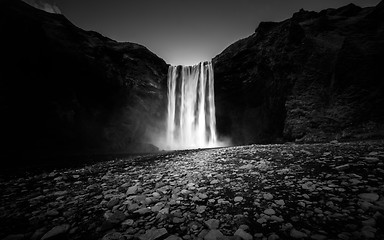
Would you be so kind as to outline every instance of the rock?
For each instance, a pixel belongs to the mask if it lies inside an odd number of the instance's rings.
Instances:
[[[212,180],[210,183],[211,185],[219,183],[219,181],[215,179],[216,180]]]
[[[364,193],[357,195],[362,199],[369,202],[373,202],[378,200],[379,199],[379,195],[376,193]]]
[[[249,230],[249,226],[244,224],[243,224],[239,226],[239,229],[241,229],[245,231]]]
[[[173,219],[173,223],[177,224],[180,223],[184,222],[185,220],[185,218],[175,217]]]
[[[204,240],[220,240],[218,239],[224,237],[224,236],[219,230],[213,229],[211,230],[204,236]]]
[[[45,232],[46,234],[46,228],[43,227],[43,228],[38,229],[35,231],[30,239],[31,240],[40,240],[44,234]]]
[[[274,233],[272,233],[272,234],[268,236],[268,240],[276,240],[280,239],[278,235]]]
[[[119,211],[115,211],[115,212],[108,216],[106,220],[111,223],[113,224],[117,224],[125,220],[126,216],[123,212]]]
[[[183,239],[178,236],[174,235],[172,235],[168,236],[165,240],[181,240]]]
[[[121,233],[115,232],[110,232],[112,233],[107,233],[107,234],[103,236],[102,240],[125,240],[125,238]]]
[[[149,208],[145,207],[142,208],[135,211],[133,212],[136,213],[137,213],[141,215],[144,215],[149,213],[153,211]]]
[[[58,211],[53,209],[53,210],[46,211],[48,212],[46,214],[49,216],[55,216],[59,215],[59,212]]]
[[[263,198],[267,200],[272,200],[273,199],[273,195],[269,193],[265,193],[264,195],[263,193]]]
[[[203,213],[206,209],[208,207],[204,206],[196,206],[196,211],[199,213]]]
[[[284,200],[275,200],[275,202],[277,205],[284,206],[285,204]]]
[[[313,234],[312,236],[311,234],[311,239],[316,240],[324,240],[328,239],[328,237],[324,235],[318,234]]]
[[[126,193],[127,196],[136,194],[138,190],[138,186],[136,185],[129,187]]]
[[[209,197],[205,194],[201,193],[200,194],[199,192],[198,197],[201,199],[205,199]]]
[[[113,207],[119,203],[119,199],[117,198],[113,198],[107,203],[107,207],[110,208],[112,208]]]
[[[295,229],[292,229],[290,232],[290,236],[293,238],[297,239],[306,238],[307,236],[308,235]]]
[[[211,230],[216,229],[218,229],[220,224],[220,221],[216,219],[210,219],[206,221],[205,222],[206,226]]]
[[[242,229],[238,229],[234,234],[234,236],[239,236],[241,239],[246,240],[251,240],[253,239],[252,235],[246,232]]]
[[[248,165],[244,165],[238,168],[242,169],[251,169],[255,166],[251,164],[246,164]]]
[[[243,197],[239,196],[238,196],[234,198],[234,201],[237,202],[241,202],[243,199]]]
[[[23,235],[25,234],[12,234],[10,235],[9,235],[4,238],[1,239],[3,240],[23,240],[25,236]]]
[[[276,212],[272,209],[268,209],[264,210],[264,213],[268,215],[274,215],[275,213]]]
[[[64,224],[62,225],[56,226],[54,227],[44,235],[41,239],[42,240],[55,238],[66,233],[69,230],[70,226],[69,224]]]
[[[127,226],[128,227],[133,226],[134,222],[134,220],[132,219],[129,219],[125,220],[123,223],[122,221],[122,226]]]
[[[148,230],[147,230],[145,234],[139,236],[139,239],[142,240],[155,240],[159,238],[160,238],[168,233],[166,229],[164,228],[159,229],[153,228]]]
[[[350,168],[350,164],[343,164],[345,165],[336,166],[335,169],[339,171],[343,171]]]
[[[371,219],[368,219],[364,221],[362,221],[362,225],[365,226],[370,226],[374,227],[376,224],[376,220],[373,218],[369,218]]]

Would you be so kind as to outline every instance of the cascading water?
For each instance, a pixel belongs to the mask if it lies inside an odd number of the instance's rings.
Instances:
[[[170,66],[168,73],[168,107],[167,130],[167,141],[168,149],[185,149],[215,147],[217,146],[217,140],[214,95],[214,79],[212,63],[210,61],[200,63],[194,66]]]

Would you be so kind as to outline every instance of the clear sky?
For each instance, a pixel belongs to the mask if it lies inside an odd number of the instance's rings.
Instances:
[[[346,5],[351,2],[360,6],[374,6],[381,0],[192,0],[65,0],[44,0],[50,2],[54,2],[65,16],[76,25],[86,30],[93,30],[115,40],[123,42],[134,42],[145,46],[168,63],[175,65],[191,65],[214,57],[232,43],[253,33],[260,21],[280,21],[289,18],[300,9],[319,11],[328,8],[334,8]]]

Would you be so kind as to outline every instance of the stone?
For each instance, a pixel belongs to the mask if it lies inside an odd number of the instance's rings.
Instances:
[[[144,207],[139,209],[133,212],[136,213],[137,213],[141,215],[144,215],[149,213],[153,211],[149,208],[145,207]]]
[[[25,236],[23,235],[25,234],[12,234],[10,235],[9,235],[4,238],[1,239],[3,240],[23,240]]]
[[[358,195],[361,199],[369,202],[373,202],[378,200],[379,199],[379,195],[376,193],[363,193]]]
[[[268,240],[277,240],[281,238],[277,235],[278,234],[273,233],[272,234],[268,236]]]
[[[134,220],[132,219],[126,219],[126,220],[122,222],[123,227],[124,226],[128,226],[127,227],[133,226],[134,222]]]
[[[117,198],[112,198],[107,204],[107,208],[111,208],[118,204],[119,203],[119,199]]]
[[[69,224],[65,224],[57,226],[54,227],[49,231],[45,234],[44,235],[41,239],[42,240],[50,239],[58,237],[59,235],[63,235],[64,234],[69,230],[70,226]]]
[[[202,213],[206,210],[206,206],[196,206],[196,210],[198,213]]]
[[[263,193],[263,198],[267,200],[272,200],[273,199],[273,195],[269,193],[265,193],[264,195]]]
[[[120,211],[115,211],[115,212],[108,216],[106,220],[111,223],[113,224],[117,224],[124,221],[126,217],[124,213]]]
[[[271,209],[268,209],[264,210],[264,213],[268,215],[274,215],[275,213],[275,211],[274,210],[270,208]]]
[[[125,240],[125,238],[121,233],[115,232],[110,232],[112,233],[107,233],[107,234],[103,236],[102,240]]]
[[[328,239],[328,237],[324,235],[318,234],[313,234],[312,236],[311,234],[311,239],[316,240],[324,240]]]
[[[345,165],[336,166],[335,169],[339,171],[343,171],[350,168],[350,165],[348,164],[343,164]]]
[[[275,200],[275,202],[277,205],[284,206],[285,205],[285,201],[283,200]]]
[[[129,187],[126,193],[127,196],[136,194],[138,190],[138,186],[136,185]]]
[[[211,185],[219,183],[219,180],[215,179],[216,180],[212,180],[210,183]]]
[[[234,198],[234,201],[237,202],[241,202],[243,199],[243,197],[239,196],[238,196]]]
[[[182,238],[178,236],[174,235],[172,235],[168,236],[165,240],[182,240]]]
[[[184,222],[185,220],[185,218],[175,217],[173,219],[173,223],[177,224],[180,223]]]
[[[139,236],[139,239],[142,240],[155,240],[159,238],[160,238],[168,233],[166,229],[165,228],[155,229],[157,228],[153,228],[146,231],[145,234]]]
[[[238,229],[234,234],[234,236],[239,236],[241,239],[246,240],[252,240],[253,238],[254,237],[250,234],[246,232],[242,229]]]
[[[206,225],[210,230],[217,229],[219,228],[220,222],[219,220],[215,219],[210,219],[204,222]]]
[[[290,236],[293,238],[297,239],[306,238],[307,236],[307,234],[302,232],[295,229],[292,229],[290,232]]]
[[[223,238],[225,236],[221,233],[222,232],[216,229],[214,229],[210,230],[204,237],[204,240],[219,240],[219,238]]]

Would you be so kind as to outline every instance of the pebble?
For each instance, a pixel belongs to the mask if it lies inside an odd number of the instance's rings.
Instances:
[[[238,196],[234,198],[234,201],[237,202],[241,202],[243,199],[243,197],[239,196]]]

